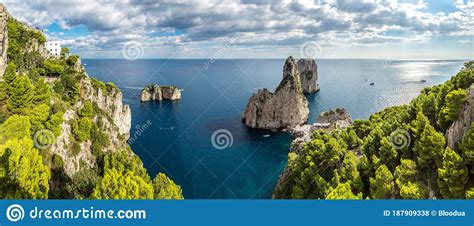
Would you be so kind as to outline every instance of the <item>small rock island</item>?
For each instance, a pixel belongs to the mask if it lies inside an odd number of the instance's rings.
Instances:
[[[293,57],[290,56],[286,61],[283,70],[283,79],[279,85],[273,93],[266,89],[259,90],[258,92],[251,96],[243,116],[243,120],[248,127],[275,130],[290,128],[303,124],[307,121],[309,113],[308,102],[306,98],[303,94],[303,89],[298,66]],[[308,86],[308,90],[314,90],[316,85]],[[315,74],[311,73],[311,80]],[[305,81],[305,84],[310,83]]]
[[[148,101],[159,100],[157,101],[166,100],[180,100],[181,98],[181,92],[177,87],[173,86],[161,86],[154,84],[153,84],[144,88],[141,93],[141,101]]]

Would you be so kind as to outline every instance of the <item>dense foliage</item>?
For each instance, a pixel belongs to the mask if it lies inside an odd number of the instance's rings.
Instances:
[[[108,127],[115,126],[111,124],[110,112],[105,112],[86,97],[89,90],[81,85],[90,81],[94,89],[101,90],[103,95],[115,94],[121,91],[113,84],[87,78],[83,70],[79,69],[79,56],[69,54],[69,49],[63,48],[59,57],[44,58],[41,47],[46,41],[42,33],[10,18],[8,24],[9,47],[7,51],[8,63],[4,75],[0,75],[0,105],[0,199],[21,199],[71,198],[82,199],[92,198],[109,199],[183,199],[181,187],[161,173],[153,180],[149,177],[140,160],[130,149],[123,137],[112,138],[104,121],[109,122]],[[65,163],[80,154],[92,156],[93,162],[88,164],[80,161],[77,172],[71,174]],[[53,150],[53,146],[60,135],[64,135],[65,131],[69,131],[68,142]],[[121,149],[117,150],[110,148],[112,143],[121,140]]]
[[[474,192],[474,122],[466,135],[452,149],[448,147],[445,135],[452,123],[457,120],[468,95],[468,89],[474,82],[474,61],[466,63],[459,73],[443,84],[425,89],[410,104],[388,108],[372,115],[366,120],[355,120],[354,124],[348,128],[329,131],[317,130],[312,136],[312,140],[305,144],[299,153],[289,152],[287,174],[275,191],[276,198],[345,199],[387,199],[394,198],[411,199],[440,198],[474,198]]]

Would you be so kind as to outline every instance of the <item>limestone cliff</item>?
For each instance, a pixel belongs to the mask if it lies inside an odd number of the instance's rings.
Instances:
[[[458,118],[449,128],[446,133],[447,144],[451,149],[455,149],[457,144],[464,136],[468,131],[470,129],[471,125],[474,121],[474,85],[471,85],[469,89],[468,94],[467,100],[460,113]]]
[[[300,73],[300,79],[302,87],[303,93],[312,93],[318,91],[319,91],[320,87],[319,88],[318,78],[317,65],[314,59],[305,58],[297,61],[298,69]]]
[[[101,113],[93,116],[92,120],[96,125],[100,120],[102,125],[101,131],[106,134],[110,141],[109,147],[103,147],[105,152],[123,149],[128,149],[127,141],[130,136],[131,120],[131,111],[129,106],[122,103],[122,94],[119,89],[102,90],[104,88],[96,87],[92,84],[91,80],[85,71],[81,71],[86,75],[80,82],[81,86],[80,99],[72,108],[67,110],[63,117],[63,122],[61,125],[62,130],[61,135],[56,138],[56,142],[51,147],[51,152],[60,156],[64,162],[64,171],[67,175],[72,176],[81,169],[86,168],[92,168],[96,163],[96,158],[92,153],[92,141],[88,140],[80,143],[79,150],[76,155],[71,155],[71,145],[70,138],[72,135],[72,121],[78,118],[76,112],[84,106],[85,101],[91,101],[98,109]],[[83,68],[83,65],[76,65],[75,68]]]
[[[8,35],[7,22],[10,17],[10,16],[5,7],[1,4],[0,5],[0,78],[2,77],[5,71],[7,62],[7,58],[8,40]]]
[[[271,92],[266,89],[259,90],[257,93],[251,96],[243,116],[243,120],[248,127],[276,130],[294,127],[302,124],[307,121],[309,112],[308,106],[308,102],[303,94],[298,67],[291,55],[286,61],[283,70],[283,79],[274,93]]]
[[[177,87],[173,86],[161,86],[153,84],[146,87],[142,90],[141,95],[141,101],[149,101],[156,100],[160,101],[164,99],[171,100],[177,100],[181,99],[181,93],[180,91]]]

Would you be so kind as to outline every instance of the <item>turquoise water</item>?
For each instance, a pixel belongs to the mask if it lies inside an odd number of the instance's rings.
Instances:
[[[149,173],[153,176],[158,172],[164,172],[182,186],[185,198],[270,198],[279,176],[286,164],[291,137],[284,133],[274,133],[246,128],[240,119],[249,97],[260,88],[275,89],[281,80],[284,60],[217,60],[213,62],[206,60],[140,60],[134,61],[85,59],[86,69],[91,76],[107,82],[112,81],[123,91],[125,103],[130,105],[132,112],[131,147],[140,156]],[[331,108],[342,107],[346,108],[354,118],[366,118],[371,114],[386,107],[406,103],[418,94],[423,87],[439,84],[448,79],[460,69],[464,61],[396,61],[374,60],[334,60],[325,59],[317,61],[321,92],[307,96],[310,103],[310,122],[314,122],[321,111],[325,111]],[[142,87],[153,83],[164,85],[174,85],[184,90],[180,101],[140,102],[140,94]],[[211,139],[214,132],[228,130],[233,143],[227,142],[227,147],[212,143]],[[220,150],[213,146],[225,148]]]

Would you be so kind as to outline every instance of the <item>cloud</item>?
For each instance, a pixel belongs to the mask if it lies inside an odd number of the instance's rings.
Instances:
[[[208,46],[239,35],[238,45],[242,48],[250,46],[254,48],[296,48],[306,41],[317,41],[325,45],[342,45],[347,44],[364,45],[390,43],[398,43],[402,40],[406,41],[412,39],[427,41],[436,36],[456,36],[464,40],[473,35],[474,25],[473,18],[474,2],[457,1],[454,5],[458,11],[451,13],[431,13],[427,11],[427,4],[422,1],[414,1],[410,3],[400,3],[395,0],[224,0],[183,1],[179,0],[148,0],[88,1],[84,0],[74,1],[26,1],[3,1],[13,16],[34,26],[46,29],[54,22],[67,31],[83,25],[89,33],[74,37],[50,33],[51,37],[62,39],[73,47],[82,50],[120,50],[121,46],[128,41],[140,41],[145,47],[168,48],[182,48],[187,45],[205,52]],[[406,37],[390,35],[384,32],[395,29],[403,30]]]

